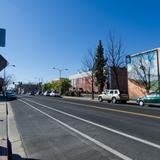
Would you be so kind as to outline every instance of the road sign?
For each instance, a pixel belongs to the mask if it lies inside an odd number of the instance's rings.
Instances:
[[[8,64],[7,60],[1,55],[0,56],[0,71],[4,69]]]
[[[5,29],[1,29],[0,27],[0,47],[5,47],[5,43],[6,31]]]

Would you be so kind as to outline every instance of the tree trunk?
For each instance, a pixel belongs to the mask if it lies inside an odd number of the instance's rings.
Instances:
[[[94,100],[94,79],[93,70],[92,73],[92,79],[91,77],[92,85],[92,90],[91,88],[92,92],[92,100]]]

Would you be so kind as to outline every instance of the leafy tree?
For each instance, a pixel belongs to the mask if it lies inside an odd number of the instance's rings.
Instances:
[[[57,91],[58,91],[62,94],[63,94],[67,91],[68,91],[71,86],[70,81],[69,79],[65,78],[61,78],[60,80],[54,81],[52,83],[52,88]]]
[[[69,91],[69,89],[71,86],[71,84],[69,83],[71,83],[69,79],[65,78],[61,78],[60,82],[61,80],[61,93],[63,94],[67,91]]]
[[[52,88],[57,91],[59,91],[60,87],[60,80],[55,80],[57,81],[52,81]]]
[[[50,83],[45,83],[44,85],[43,83],[42,89],[43,87],[43,91],[50,90],[52,89],[52,84]]]
[[[98,87],[99,92],[102,92],[104,87],[106,78],[105,73],[106,60],[104,56],[104,50],[101,40],[99,40],[99,42],[98,46],[96,50],[95,61],[95,65],[94,67],[95,71],[96,83]]]

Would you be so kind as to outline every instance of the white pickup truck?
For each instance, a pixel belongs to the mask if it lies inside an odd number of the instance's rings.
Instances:
[[[124,91],[120,91],[117,89],[109,89],[104,91],[103,90],[102,95],[101,93],[98,97],[98,99],[100,102],[104,101],[108,101],[110,104],[110,102],[115,103],[119,102],[124,103],[129,100],[129,98],[128,93],[127,95]]]

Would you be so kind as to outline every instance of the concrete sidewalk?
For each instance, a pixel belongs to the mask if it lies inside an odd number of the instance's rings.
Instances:
[[[81,97],[71,96],[62,96],[63,98],[70,99],[74,99],[81,100],[94,101],[98,101],[98,99],[96,98],[92,99],[91,97],[79,96]]]
[[[6,113],[6,104],[5,102],[1,102],[0,105],[0,160],[9,160],[9,150],[7,138],[7,128]]]
[[[4,102],[0,102],[0,140],[5,139],[7,138],[6,133],[6,110],[5,103]]]
[[[11,141],[12,153],[12,160],[20,160],[27,157],[24,150],[20,136],[18,132],[16,124],[13,113],[12,108],[10,104],[11,103],[7,103],[8,109],[8,136],[10,143]],[[0,102],[0,153],[3,153],[2,155],[0,154],[0,160],[9,160],[7,152],[8,152],[7,137],[7,129],[6,112],[6,103],[4,102]]]
[[[14,115],[12,109],[12,107],[9,102],[8,104],[9,120],[8,118],[9,122],[9,139],[11,143],[12,147],[12,160],[19,160],[23,158],[26,158],[27,157],[25,152],[21,137],[20,136],[17,128],[15,118],[14,120]]]

